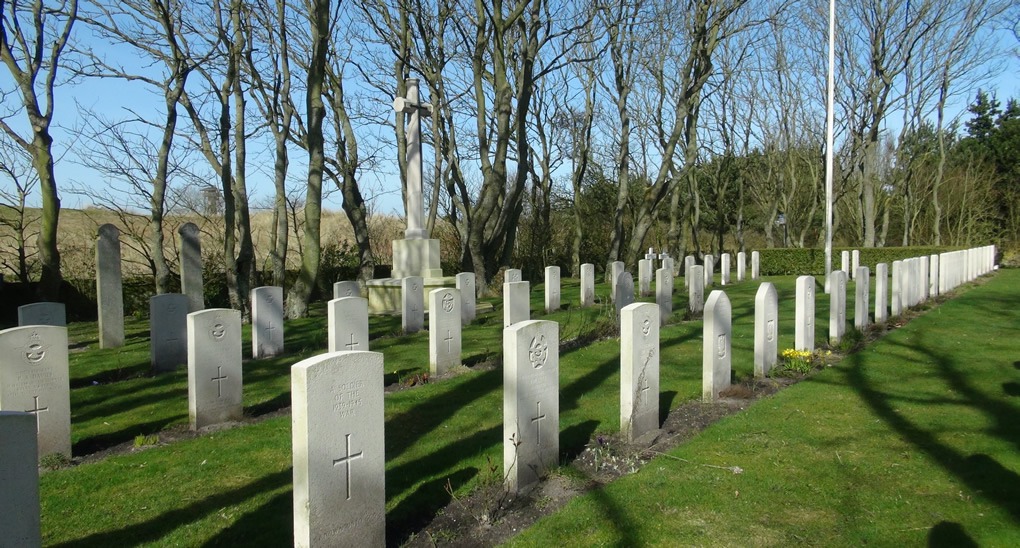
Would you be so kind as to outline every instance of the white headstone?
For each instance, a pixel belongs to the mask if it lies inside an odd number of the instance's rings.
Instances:
[[[616,283],[616,300],[614,303],[615,307],[616,317],[619,318],[622,308],[634,302],[635,298],[635,291],[633,277],[629,272],[623,272],[618,277]]]
[[[758,378],[764,378],[777,363],[778,355],[778,335],[779,331],[778,312],[778,294],[774,285],[766,282],[760,285],[755,298],[754,349],[754,376]]]
[[[333,298],[336,299],[347,297],[361,297],[361,291],[360,286],[357,281],[339,281],[334,283],[333,288]]]
[[[685,288],[689,289],[690,285],[691,273],[691,269],[696,263],[695,257],[691,255],[687,255],[684,260],[684,284]]]
[[[293,510],[295,546],[385,546],[385,472],[383,354],[375,352],[337,352],[324,354],[301,361],[292,367]]]
[[[940,268],[939,264],[940,256],[937,254],[931,254],[929,260],[929,295],[933,297],[939,295],[939,274]]]
[[[929,256],[925,255],[918,258],[919,273],[917,286],[918,288],[919,302],[927,301],[929,297],[930,270]]]
[[[38,453],[40,458],[58,453],[71,458],[70,400],[67,331],[66,327],[48,326],[25,326],[0,331],[0,410],[31,413],[34,417],[35,427],[38,438]]]
[[[620,424],[621,432],[631,441],[659,428],[659,308],[650,303],[632,303],[621,310],[621,361]],[[664,272],[661,268],[657,272]]]
[[[757,280],[760,276],[760,251],[752,251],[751,256],[751,280]]]
[[[504,397],[503,401],[504,421],[503,431],[504,461],[504,475],[509,491],[516,492],[533,483],[559,464],[559,324],[550,321],[528,320],[504,329],[503,336],[504,359],[503,370]]]
[[[841,270],[837,270],[830,273],[830,299],[829,322],[829,342],[834,344],[841,341],[846,329],[846,296],[847,276],[845,272]]]
[[[691,312],[696,314],[702,312],[704,305],[704,281],[705,277],[704,272],[704,267],[701,265],[693,265],[690,269],[690,275],[689,279],[690,283],[688,290],[689,296],[689,308]]]
[[[870,287],[870,269],[866,266],[859,266],[857,270],[857,274],[855,278],[855,312],[854,323],[856,328],[863,331],[869,325]]]
[[[336,298],[327,302],[327,326],[328,352],[347,351],[370,351],[369,335],[368,300],[357,296]]]
[[[815,324],[815,280],[813,276],[799,276],[796,281],[795,335],[795,350],[814,352]]]
[[[704,285],[707,289],[714,285],[715,264],[715,258],[711,255],[704,255]]]
[[[556,266],[550,266],[545,268],[544,277],[545,303],[545,310],[547,314],[559,310],[561,303],[561,294],[560,267]]]
[[[462,325],[468,325],[476,318],[476,275],[472,272],[463,272],[456,275],[456,288],[460,291],[461,301],[461,317]]]
[[[203,267],[201,254],[200,231],[196,224],[189,222],[182,225],[178,230],[180,237],[180,261],[181,291],[188,299],[189,313],[204,309]]]
[[[703,328],[703,391],[702,398],[704,402],[717,401],[720,392],[731,385],[731,306],[728,298],[722,290],[711,291],[705,305]]]
[[[610,268],[608,273],[608,282],[611,292],[611,298],[615,303],[616,297],[616,285],[619,275],[625,271],[625,264],[621,261],[615,261],[610,264]]]
[[[885,263],[880,263],[876,265],[875,282],[875,305],[874,318],[876,323],[884,323],[888,318],[888,265]]]
[[[278,286],[263,286],[251,290],[252,324],[251,332],[252,350],[253,358],[258,359],[276,356],[284,351],[284,328],[283,289]]]
[[[664,325],[669,317],[672,315],[672,306],[673,278],[672,274],[668,268],[664,267],[656,270],[656,303],[658,307],[660,315],[660,325]]]
[[[433,376],[441,375],[445,373],[451,368],[461,364],[462,336],[461,295],[459,289],[441,288],[430,291],[429,296],[429,355],[430,371]]]
[[[208,426],[242,419],[242,385],[241,315],[239,311],[228,309],[209,309],[187,314],[189,415],[191,428],[195,430]]]
[[[419,276],[410,276],[402,279],[402,327],[403,333],[408,334],[415,333],[423,329],[424,325],[424,287],[423,278]]]
[[[746,253],[742,251],[737,253],[737,281],[740,282],[745,281],[746,277]]]
[[[526,281],[510,282],[503,284],[504,327],[508,327],[517,323],[530,320],[530,283]]]
[[[190,304],[187,296],[175,292],[152,296],[149,301],[150,339],[150,354],[152,369],[158,372],[175,370],[180,366],[188,363],[187,317]]]
[[[730,285],[731,265],[731,255],[728,253],[723,253],[721,256],[721,265],[720,269],[721,281],[721,285]]]
[[[580,303],[582,307],[586,307],[593,306],[595,302],[594,275],[594,265],[589,263],[581,264],[580,277]]]
[[[855,249],[851,251],[851,262],[850,271],[851,279],[856,279],[856,274],[860,266],[860,251]]]
[[[638,283],[640,294],[643,297],[651,294],[651,282],[653,270],[653,261],[648,259],[643,259],[639,261],[639,266]]]
[[[31,413],[0,411],[0,486],[0,530],[2,534],[0,545],[12,547],[34,547],[43,546],[41,541],[39,479],[36,419]]]
[[[522,278],[522,273],[520,269],[508,268],[505,272],[504,283],[508,283],[519,282],[523,281]]]
[[[892,262],[892,268],[891,285],[892,283],[890,304],[892,317],[898,316],[903,313],[904,305],[904,297],[902,293],[903,263],[897,260]]]
[[[66,327],[66,318],[65,305],[62,303],[48,302],[40,302],[24,305],[18,307],[18,326],[39,325],[45,325],[62,327]]]
[[[96,250],[96,264],[99,344],[100,348],[114,348],[124,345],[124,315],[121,265],[120,232],[118,228],[110,223],[99,226]]]
[[[850,267],[850,252],[844,249],[841,253],[841,266],[840,270],[844,272],[848,271]]]

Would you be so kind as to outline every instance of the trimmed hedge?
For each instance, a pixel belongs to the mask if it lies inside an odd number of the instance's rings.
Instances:
[[[760,249],[760,275],[825,275],[825,249],[807,248],[783,248],[779,249]],[[874,271],[875,264],[884,263],[891,265],[892,261],[962,249],[965,247],[948,247],[920,246],[914,247],[852,248],[833,248],[832,257],[833,270],[841,267],[841,251],[860,250],[860,265],[869,267]]]

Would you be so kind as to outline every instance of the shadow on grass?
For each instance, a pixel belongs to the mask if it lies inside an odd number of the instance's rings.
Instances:
[[[942,521],[935,525],[929,532],[927,545],[931,548],[976,548],[979,546],[966,532],[962,525],[954,522]]]
[[[479,473],[478,468],[468,467],[456,471],[446,476],[424,483],[392,509],[387,512],[386,537],[388,546],[402,546],[411,534],[422,529],[430,522],[437,511],[443,508],[453,500],[450,493],[469,481]],[[492,509],[477,508],[478,517]]]
[[[292,470],[286,469],[263,477],[244,486],[207,497],[192,504],[165,512],[146,521],[116,530],[93,534],[85,538],[57,545],[57,546],[80,547],[94,546],[99,547],[122,546],[131,546],[149,542],[157,542],[168,534],[181,527],[194,522],[200,517],[215,512],[261,493],[281,488],[292,481]],[[290,509],[290,496],[272,506],[276,515],[265,514],[264,529],[270,537],[274,538],[289,531],[288,525],[292,520],[283,523],[283,517],[292,516]],[[260,537],[254,544],[267,545],[289,545],[289,538],[281,543]],[[274,497],[273,501],[277,501],[282,497]]]
[[[120,444],[134,440],[137,435],[144,435],[157,434],[165,429],[170,425],[187,418],[186,414],[179,414],[146,423],[133,424],[117,431],[85,438],[73,444],[72,449],[72,454],[77,457],[88,455],[111,448]]]

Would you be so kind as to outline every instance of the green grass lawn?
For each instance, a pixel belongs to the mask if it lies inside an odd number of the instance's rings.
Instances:
[[[44,543],[104,546],[141,543],[194,545],[208,542],[286,545],[291,543],[290,417],[274,417],[258,423],[45,474],[41,480]],[[502,478],[501,370],[479,367],[455,377],[386,395],[387,525],[390,542],[404,538],[448,503],[447,482],[458,496]],[[187,423],[186,373],[148,376],[147,326],[141,321],[128,321],[127,346],[113,350],[95,349],[95,324],[74,324],[70,330],[72,344],[85,350],[72,353],[72,434],[76,456]],[[593,434],[619,430],[619,341],[615,339],[597,341],[560,353],[561,448],[565,462],[580,452]],[[289,406],[289,365],[323,351],[326,345],[325,320],[320,304],[311,317],[286,323],[288,355],[266,360],[244,361],[245,412],[252,417]],[[701,395],[701,321],[678,321],[687,304],[681,278],[676,279],[675,321],[661,330],[661,406],[664,411]],[[399,336],[399,318],[383,317],[371,319],[371,349],[383,352],[388,385],[428,371],[427,333]],[[602,331],[610,320],[611,306],[577,309],[578,281],[564,279],[563,288],[564,310],[542,314],[542,286],[532,286],[532,317],[561,322],[561,342],[574,338],[585,340]],[[758,283],[746,282],[725,288],[733,306],[733,345],[735,377],[752,375],[753,300]],[[464,329],[464,362],[470,366],[501,356],[502,306]],[[772,278],[780,294],[780,349],[793,346],[793,277]],[[821,294],[816,304],[817,342],[827,337],[828,299]],[[809,414],[836,403],[826,393],[809,397],[800,407]],[[764,446],[794,444],[777,432],[753,436]],[[848,381],[831,370],[809,384],[823,386]],[[775,489],[800,489],[777,480]],[[848,290],[848,311],[853,309],[853,292]],[[795,409],[783,409],[784,417],[796,416]],[[245,329],[245,356],[251,351]],[[700,460],[718,462],[714,455]],[[808,434],[802,426],[794,434]],[[757,454],[759,447],[744,447]]]
[[[1020,546],[1020,310],[1020,271],[1003,271],[982,287],[965,289],[959,297],[946,302],[829,369],[708,428],[694,440],[647,464],[639,472],[572,501],[563,511],[543,519],[509,544],[516,546],[822,545],[943,546]],[[710,466],[741,467],[741,474]]]

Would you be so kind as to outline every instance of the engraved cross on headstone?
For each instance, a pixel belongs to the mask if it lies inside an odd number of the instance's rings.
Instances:
[[[39,407],[39,396],[33,396],[34,404],[34,408],[26,410],[27,413],[31,413],[36,417],[37,429],[37,433],[41,432],[40,428],[39,413],[49,411],[48,407]]]
[[[537,408],[536,417],[532,418],[530,421],[536,425],[537,445],[541,446],[541,423],[546,417],[546,415],[541,413],[541,403],[539,400],[537,403]]]
[[[351,454],[351,434],[346,434],[346,456],[333,460],[333,466],[344,465],[346,474],[346,499],[351,500],[351,467],[352,461],[363,458],[363,451]]]
[[[449,328],[448,330],[447,337],[443,339],[447,342],[448,346],[448,353],[452,353],[452,339],[453,341],[452,332]]]
[[[350,340],[350,342],[345,344],[345,347],[349,350],[353,350],[358,347],[360,343],[356,342],[355,340],[354,333],[351,333]]]
[[[217,383],[217,397],[222,397],[222,381],[228,378],[227,376],[222,374],[222,366],[217,366],[217,376],[210,380]]]
[[[407,220],[407,227],[405,231],[405,239],[421,239],[426,238],[426,233],[423,227],[424,211],[424,206],[422,190],[422,164],[420,116],[430,116],[432,112],[432,105],[420,101],[419,96],[418,79],[408,78],[406,82],[406,97],[396,97],[393,104],[396,113],[410,114],[405,133],[406,143],[406,155],[405,178],[406,197],[405,208]]]

